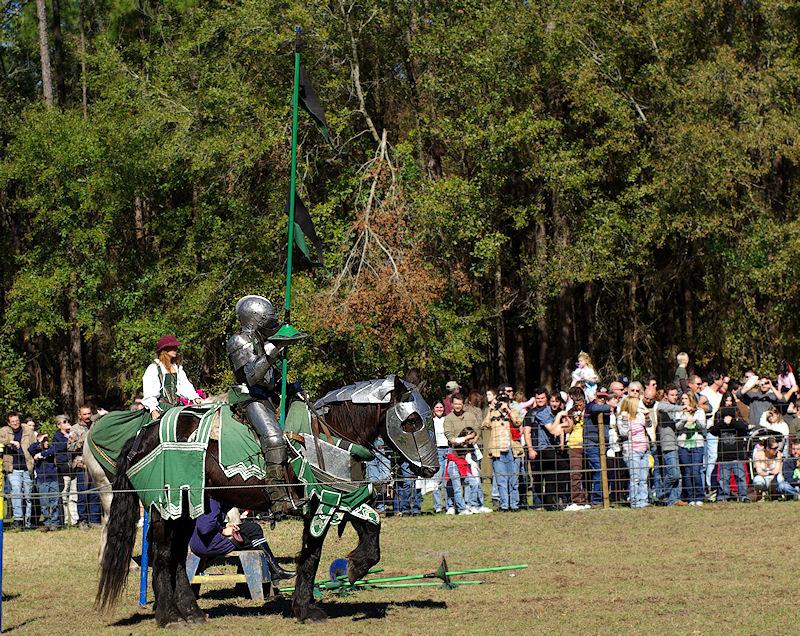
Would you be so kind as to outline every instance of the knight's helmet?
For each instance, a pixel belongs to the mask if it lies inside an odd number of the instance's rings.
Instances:
[[[257,332],[262,338],[266,339],[275,334],[280,327],[280,321],[273,305],[270,300],[264,297],[256,295],[243,296],[237,303],[236,308],[236,315],[243,328]]]

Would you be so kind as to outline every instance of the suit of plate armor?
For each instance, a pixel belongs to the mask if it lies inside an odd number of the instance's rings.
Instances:
[[[251,295],[241,298],[236,304],[236,314],[242,328],[228,339],[226,349],[236,380],[242,393],[249,393],[250,399],[246,402],[245,411],[246,418],[259,437],[266,462],[275,465],[284,464],[287,460],[287,450],[283,432],[279,426],[273,399],[280,388],[281,375],[274,366],[284,347],[268,342],[268,338],[276,333],[281,324],[271,302],[264,297]]]

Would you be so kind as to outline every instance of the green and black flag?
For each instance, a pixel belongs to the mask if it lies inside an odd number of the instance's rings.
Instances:
[[[329,145],[334,146],[330,138],[324,110],[317,97],[313,87],[304,68],[301,65],[300,70],[299,99],[301,107],[310,115],[317,125],[323,137]]]
[[[295,193],[294,234],[294,242],[312,265],[321,265],[323,261],[323,247],[322,242],[317,234],[312,220],[306,207],[297,193]],[[289,211],[290,203],[288,199],[285,208],[288,217]],[[310,246],[314,248],[315,252],[315,258],[311,253]]]

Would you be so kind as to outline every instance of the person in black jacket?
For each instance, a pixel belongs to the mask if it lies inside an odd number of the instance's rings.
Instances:
[[[69,416],[63,414],[56,417],[57,429],[53,436],[50,448],[53,452],[55,464],[57,470],[61,495],[63,515],[62,521],[63,525],[74,525],[78,524],[77,503],[77,483],[70,465],[71,456],[68,448],[71,425]]]
[[[743,461],[745,457],[745,446],[744,441],[748,433],[748,424],[739,417],[733,393],[729,392],[723,396],[720,407],[715,415],[713,424],[707,431],[719,438],[718,455],[720,492],[717,501],[727,501],[731,496],[731,489],[730,480],[732,474],[736,481],[737,495],[739,502],[748,502]]]
[[[40,504],[44,522],[40,529],[45,532],[57,530],[60,522],[59,501],[59,486],[58,471],[56,465],[56,451],[49,443],[49,438],[47,434],[39,434],[36,441],[29,446],[29,452],[34,459],[36,487],[40,497]]]
[[[595,395],[595,399],[586,405],[583,432],[583,444],[584,456],[589,473],[590,491],[589,504],[594,505],[602,505],[603,497],[601,481],[601,470],[599,442],[600,422],[603,421],[605,443],[608,444],[611,409],[607,404],[608,392],[601,388]]]

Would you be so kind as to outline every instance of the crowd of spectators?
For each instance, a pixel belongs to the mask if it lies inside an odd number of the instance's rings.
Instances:
[[[581,351],[566,390],[551,391],[540,386],[528,397],[506,384],[484,393],[463,391],[457,381],[448,381],[443,398],[433,404],[433,424],[441,467],[433,480],[414,479],[406,467],[401,466],[393,483],[393,511],[398,514],[418,514],[423,508],[423,497],[431,493],[433,512],[464,515],[496,511],[509,512],[526,509],[577,511],[603,505],[605,493],[609,504],[643,508],[649,506],[698,506],[717,501],[751,502],[754,498],[800,498],[800,396],[792,367],[784,362],[774,377],[756,374],[751,368],[739,380],[717,370],[701,376],[689,369],[689,356],[678,354],[672,381],[662,386],[654,375],[630,382],[624,377],[601,383],[589,355]],[[491,481],[491,507],[484,504],[482,485]]]
[[[87,528],[100,523],[101,517],[100,501],[83,463],[82,448],[87,432],[100,413],[94,413],[89,404],[80,407],[74,424],[66,413],[55,417],[55,431],[52,436],[41,430],[36,421],[13,412],[6,415],[6,424],[0,430],[0,443],[3,447],[4,494],[7,501],[4,511],[12,529],[27,530],[35,528],[47,533],[67,526]]]
[[[603,384],[594,369],[589,355],[581,351],[565,391],[537,387],[528,398],[508,383],[486,391],[464,391],[456,380],[447,382],[444,396],[433,404],[433,427],[441,469],[433,479],[416,479],[408,465],[392,462],[390,449],[377,445],[378,456],[365,467],[367,480],[389,484],[376,504],[380,513],[419,514],[429,493],[433,513],[465,515],[516,511],[523,509],[578,511],[608,503],[637,509],[653,505],[698,506],[717,501],[749,502],[755,497],[800,498],[800,393],[791,365],[784,363],[773,378],[748,370],[740,380],[714,370],[702,377],[688,369],[689,357],[681,352],[671,383],[660,386],[655,375],[630,382],[622,376]],[[74,424],[68,415],[57,415],[52,439],[31,419],[11,412],[0,430],[7,515],[13,528],[50,531],[67,526],[89,527],[100,522],[100,504],[80,454],[88,429],[105,412],[83,405]],[[143,408],[139,399],[132,409]]]

